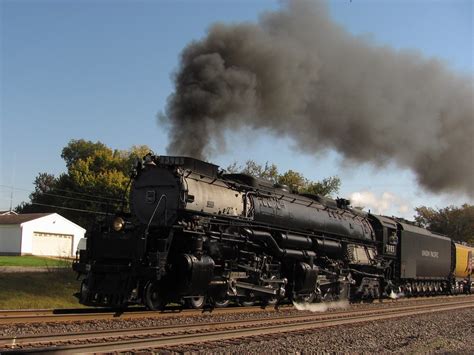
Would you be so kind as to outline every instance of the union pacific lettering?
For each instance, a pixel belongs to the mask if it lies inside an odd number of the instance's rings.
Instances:
[[[421,253],[422,256],[424,257],[439,258],[439,252],[435,251],[426,250],[422,250]]]

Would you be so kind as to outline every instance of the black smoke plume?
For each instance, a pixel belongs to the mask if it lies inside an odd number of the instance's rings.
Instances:
[[[473,140],[474,134],[473,79],[454,72],[439,60],[426,58],[415,51],[401,51],[377,45],[365,38],[354,36],[331,20],[325,3],[289,1],[278,11],[263,14],[257,24],[246,23],[234,25],[214,24],[205,38],[190,43],[182,52],[180,66],[175,75],[175,92],[169,97],[166,111],[160,120],[170,125],[169,153],[204,158],[210,151],[211,145],[224,150],[223,135],[225,131],[246,127],[266,130],[272,134],[292,137],[302,151],[312,154],[328,149],[335,149],[349,162],[368,162],[379,165],[394,162],[413,171],[421,185],[431,191],[457,191],[474,196],[474,181]]]

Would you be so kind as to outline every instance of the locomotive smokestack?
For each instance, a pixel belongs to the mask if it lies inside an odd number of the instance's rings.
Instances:
[[[175,77],[175,91],[169,98],[165,114],[161,115],[161,122],[170,124],[170,138],[169,153],[188,155],[201,158],[209,154],[212,145],[224,150],[223,135],[225,131],[242,127],[263,128],[274,134],[286,135],[294,139],[301,150],[311,154],[330,148],[337,150],[349,161],[383,165],[389,162],[412,169],[421,185],[431,191],[462,192],[474,197],[473,139],[474,135],[473,80],[452,72],[442,61],[426,58],[414,51],[402,51],[379,46],[366,39],[354,36],[332,21],[325,3],[308,3],[300,1],[289,1],[280,11],[264,13],[257,24],[213,25],[205,38],[190,43],[182,52],[180,66]]]

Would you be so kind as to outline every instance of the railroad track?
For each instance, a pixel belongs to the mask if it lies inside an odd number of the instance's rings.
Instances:
[[[0,325],[5,324],[21,323],[26,324],[33,323],[56,322],[72,322],[94,320],[125,319],[135,319],[149,317],[165,317],[181,315],[182,316],[193,316],[202,314],[206,310],[187,309],[183,309],[175,307],[171,307],[162,312],[151,311],[147,311],[142,307],[134,307],[123,311],[119,311],[112,309],[99,309],[89,308],[49,310],[45,309],[31,310],[0,310]],[[227,314],[247,312],[264,312],[273,311],[274,307],[267,307],[263,309],[257,306],[252,307],[239,307],[215,308],[211,314]],[[428,302],[446,299],[459,299],[471,296],[458,295],[460,296],[447,296],[410,298],[394,300],[386,299],[382,303],[419,302]],[[285,305],[279,308],[284,309],[293,306]],[[374,303],[379,303],[379,300]]]
[[[11,351],[73,353],[116,351],[126,351],[192,344],[220,340],[226,340],[244,337],[250,337],[306,330],[341,325],[396,318],[420,314],[462,309],[474,307],[474,297],[461,300],[455,300],[413,305],[406,304],[388,308],[338,311],[333,313],[278,315],[274,317],[262,319],[257,318],[222,322],[196,323],[136,329],[123,329],[75,333],[40,335],[0,338],[0,348],[7,349]]]
[[[92,320],[125,319],[133,319],[149,317],[188,316],[200,315],[208,311],[201,309],[169,309],[162,312],[129,309],[125,311],[119,311],[113,310],[102,312],[98,312],[94,309],[87,312],[74,313],[74,309],[69,312],[59,312],[52,310],[5,311],[0,311],[0,324],[6,324],[21,323],[25,324],[30,323],[59,322],[72,322]],[[250,311],[255,312],[273,311],[274,307],[268,307],[264,309],[255,306],[253,307],[239,307],[217,308],[213,309],[211,314],[226,314],[248,312]],[[289,304],[281,307],[284,308],[290,308]]]

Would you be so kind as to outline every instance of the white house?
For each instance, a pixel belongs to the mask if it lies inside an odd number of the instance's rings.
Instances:
[[[56,213],[11,214],[0,214],[0,255],[31,255],[71,257],[75,256],[79,240],[84,237],[86,230],[83,228]]]

